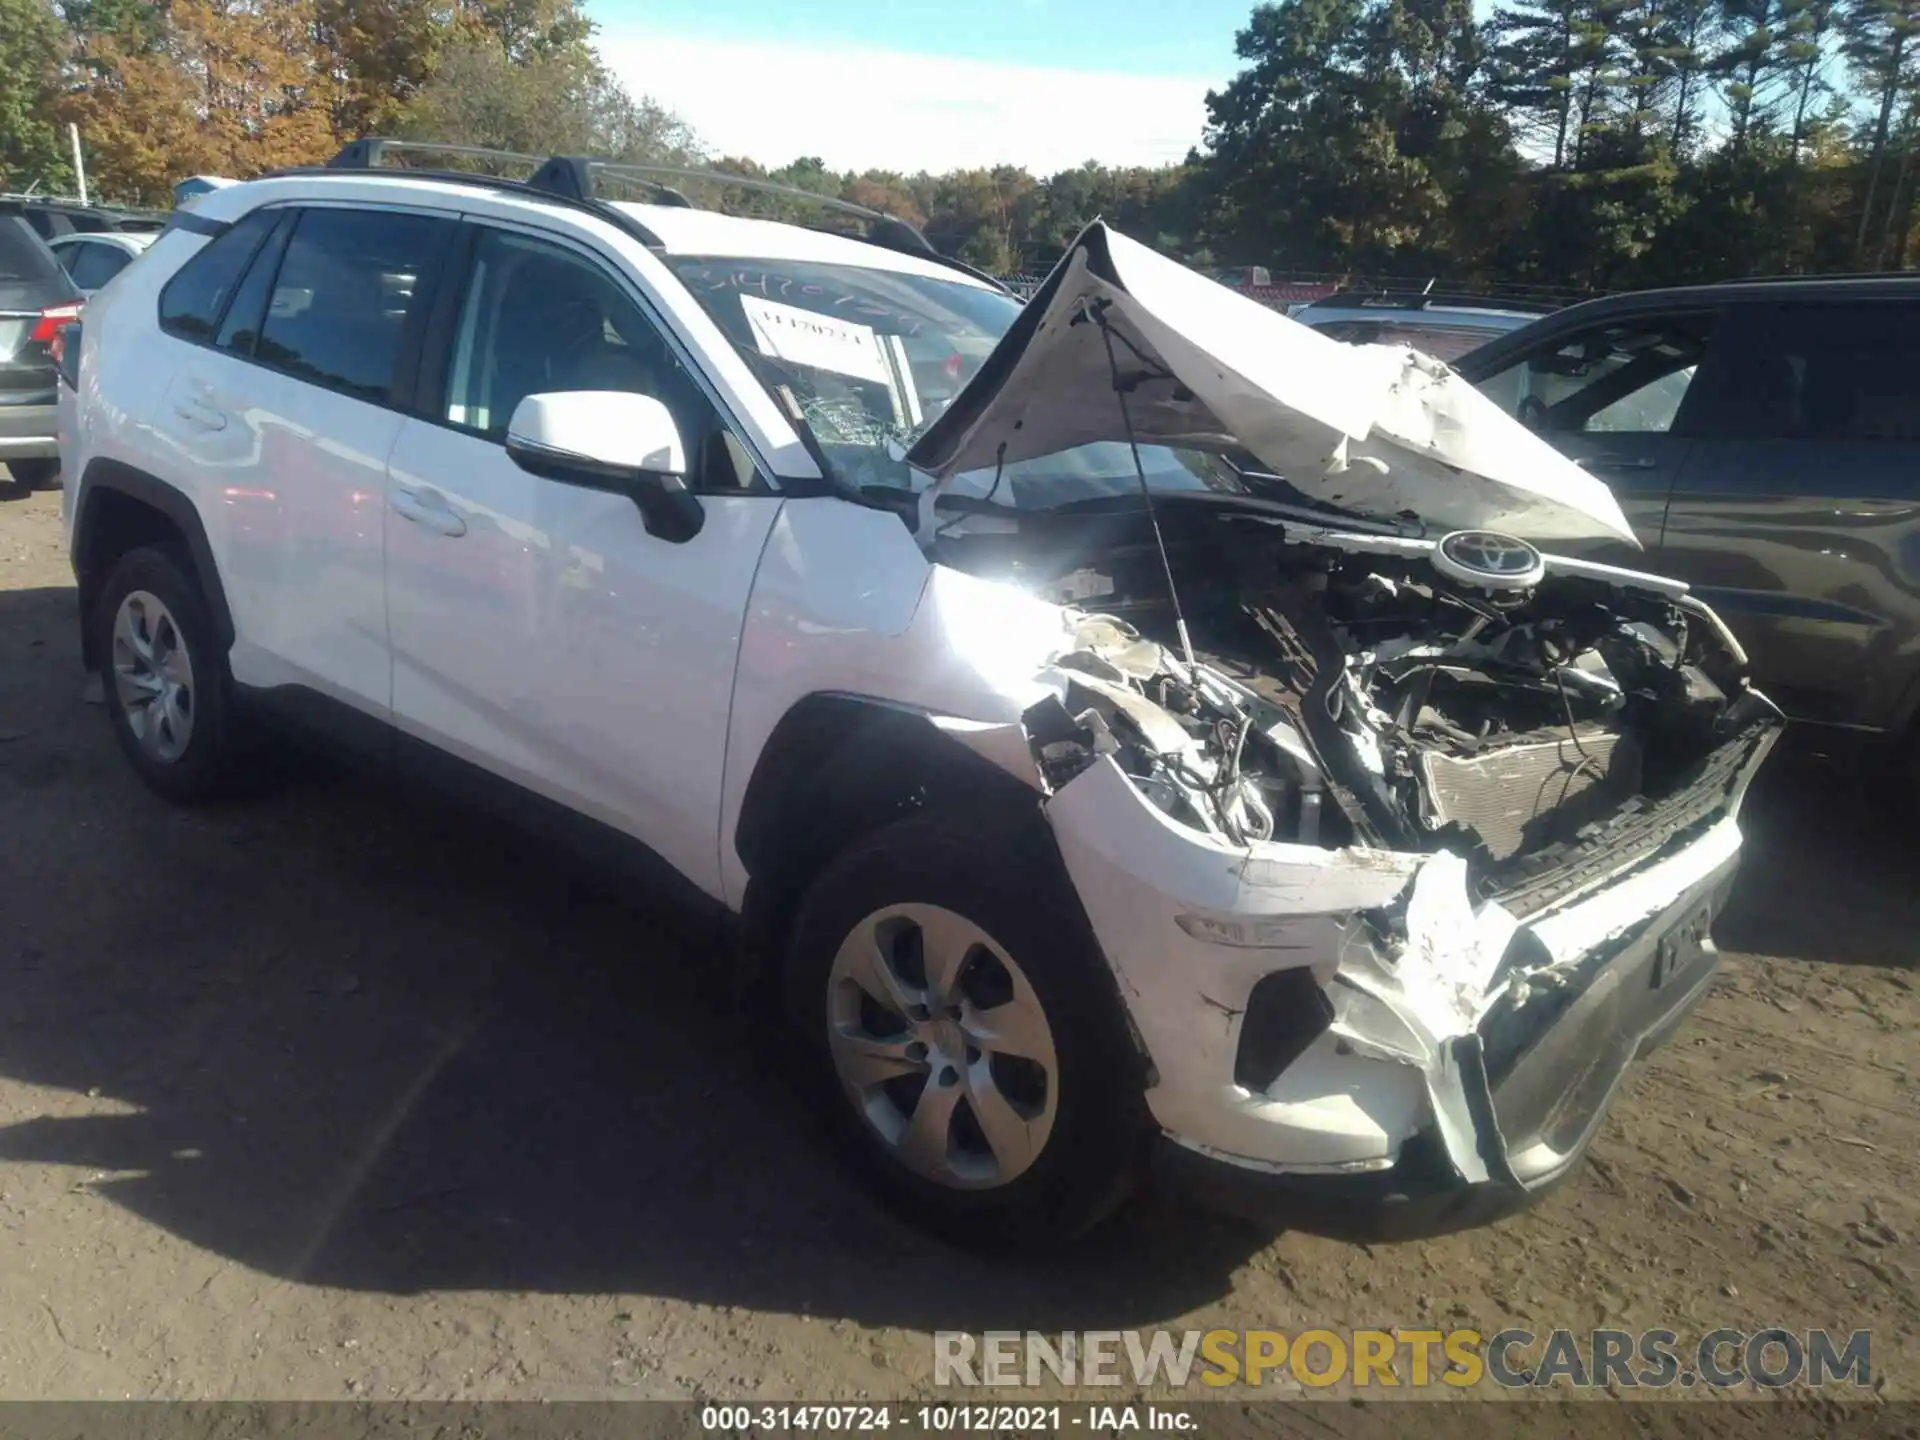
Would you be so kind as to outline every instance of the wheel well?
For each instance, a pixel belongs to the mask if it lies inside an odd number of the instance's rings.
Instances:
[[[746,791],[734,842],[749,877],[742,915],[746,979],[778,955],[777,937],[783,934],[809,884],[826,864],[856,839],[920,809],[1006,806],[1038,818],[1040,793],[943,733],[926,715],[860,697],[817,695],[801,700],[781,721],[761,753]]]
[[[232,645],[233,627],[206,535],[196,510],[185,495],[144,472],[114,461],[96,460],[81,479],[72,556],[81,606],[83,662],[89,670],[97,668],[88,622],[101,586],[116,560],[132,550],[147,545],[169,545],[182,551],[208,604],[221,644]]]

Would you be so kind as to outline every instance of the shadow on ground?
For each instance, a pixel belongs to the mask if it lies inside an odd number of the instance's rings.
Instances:
[[[180,812],[145,794],[114,749],[103,710],[83,700],[68,589],[0,593],[0,810],[8,816],[0,968],[0,1076],[51,1088],[43,1115],[0,1128],[0,1161],[84,1166],[91,1189],[200,1246],[277,1276],[391,1293],[431,1288],[640,1293],[921,1328],[1092,1328],[1149,1324],[1214,1300],[1265,1235],[1149,1201],[1071,1254],[1044,1264],[989,1264],[942,1249],[873,1207],[838,1171],[775,1069],[759,1064],[746,1026],[696,999],[696,959],[634,908],[572,884],[560,869],[455,810],[314,765],[299,765],[274,795],[209,811]]]
[[[1729,906],[1715,924],[1715,936],[1722,949],[1804,961],[1915,969],[1920,963],[1920,889],[1913,882],[1920,869],[1920,786],[1903,779],[1857,774],[1840,765],[1783,752],[1769,761],[1742,814],[1746,843],[1740,874]]]

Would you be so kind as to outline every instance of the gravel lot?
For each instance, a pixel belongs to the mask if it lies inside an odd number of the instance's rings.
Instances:
[[[204,813],[172,810],[138,787],[83,687],[55,494],[0,485],[0,1356],[0,1395],[16,1398],[302,1398],[907,1397],[929,1384],[932,1329],[1473,1325],[1871,1329],[1884,1397],[1918,1397],[1920,915],[1913,803],[1777,761],[1751,803],[1749,861],[1718,936],[1728,954],[1719,986],[1677,1040],[1636,1074],[1578,1182],[1497,1230],[1374,1250],[1256,1231],[1156,1201],[1049,1267],[997,1267],[951,1255],[876,1212],[828,1163],[782,1083],[757,1065],[743,1026],[697,1000],[691,970],[645,914],[589,891],[464,814],[308,763],[268,797]]]

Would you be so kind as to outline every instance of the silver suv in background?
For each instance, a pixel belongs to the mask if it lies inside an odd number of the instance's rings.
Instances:
[[[1450,363],[1488,341],[1529,324],[1554,308],[1549,305],[1470,295],[1385,293],[1368,290],[1349,290],[1318,300],[1292,313],[1292,318],[1333,338],[1354,343],[1403,344]]]

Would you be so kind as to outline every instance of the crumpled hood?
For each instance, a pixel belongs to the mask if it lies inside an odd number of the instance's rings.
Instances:
[[[910,449],[908,463],[939,478],[1056,453],[1085,443],[1128,439],[1116,385],[1123,389],[1134,438],[1138,442],[1248,451],[1302,493],[1380,518],[1411,515],[1439,529],[1490,528],[1538,539],[1635,538],[1610,489],[1500,410],[1444,364],[1406,347],[1341,343],[1171,261],[1095,221],[1082,232],[974,377]]]

